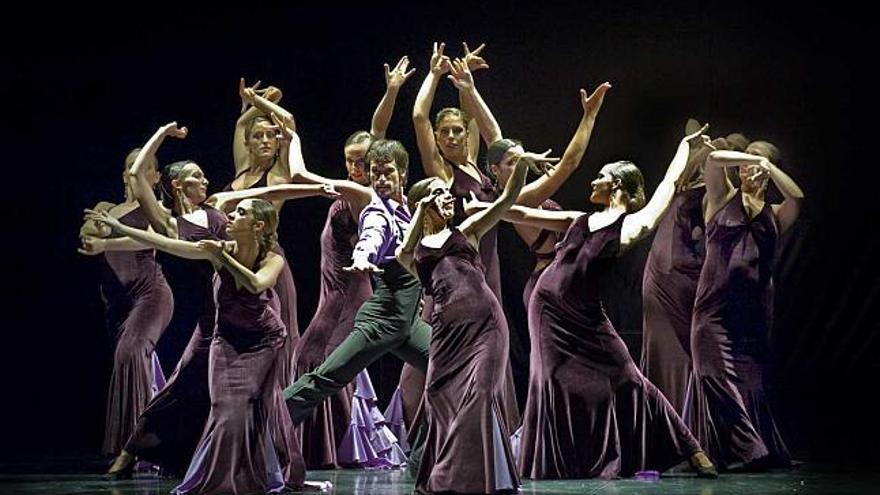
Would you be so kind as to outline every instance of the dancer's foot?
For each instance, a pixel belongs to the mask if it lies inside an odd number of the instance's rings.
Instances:
[[[106,474],[106,476],[114,480],[129,479],[131,478],[134,472],[136,458],[131,454],[124,450],[116,457],[116,458]]]
[[[714,479],[718,477],[718,471],[711,461],[703,451],[698,451],[691,456],[689,460],[690,464],[697,471],[697,477]]]
[[[332,482],[326,481],[304,481],[303,485],[295,491],[310,492],[327,492],[332,490],[333,486]]]

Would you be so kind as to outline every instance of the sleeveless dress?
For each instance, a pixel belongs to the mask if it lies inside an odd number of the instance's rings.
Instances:
[[[282,256],[284,260],[284,267],[278,279],[274,288],[281,302],[281,317],[287,329],[288,336],[279,358],[282,362],[276,370],[276,376],[282,389],[292,383],[295,363],[295,350],[300,336],[297,317],[297,294],[293,275],[281,244],[276,242],[274,252]],[[268,187],[268,178],[269,170],[265,170],[259,180],[250,185],[245,189]],[[224,192],[235,191],[232,187],[234,180],[223,188]],[[247,172],[246,170],[236,176],[236,179]]]
[[[582,215],[573,222],[557,247],[555,259],[542,273],[535,286],[528,313],[531,342],[530,383],[518,464],[521,476],[538,479],[628,476],[646,468],[661,470],[669,468],[700,450],[696,440],[664,396],[641,374],[605,313],[603,303],[617,264],[624,214],[614,222],[594,232],[589,231],[588,215]]]
[[[208,355],[215,325],[215,309],[213,295],[213,267],[209,262],[188,260],[166,255],[161,258],[178,301],[186,299],[188,303],[178,305],[198,308],[198,319],[192,335],[173,373],[160,393],[152,399],[140,417],[133,433],[124,449],[142,460],[158,465],[173,473],[183,473],[189,463],[210,410],[210,398],[208,388]],[[224,240],[228,238],[225,229],[227,218],[224,214],[208,206],[203,206],[207,219],[207,227],[193,223],[182,217],[177,217],[178,239],[195,242],[201,240]]]
[[[425,391],[426,441],[416,482],[416,489],[425,492],[494,493],[515,491],[519,483],[509,443],[509,432],[502,403],[505,370],[508,366],[508,331],[502,307],[488,285],[478,253],[459,230],[453,228],[450,236],[441,248],[431,248],[421,244],[415,249],[415,261],[418,273],[425,289],[433,297],[434,305],[430,320],[432,328],[429,364]]]
[[[211,344],[209,361],[211,409],[199,443],[183,481],[173,492],[178,494],[193,493],[263,493],[281,491],[287,486],[301,487],[305,477],[305,466],[295,440],[292,423],[285,411],[273,413],[272,409],[285,407],[280,399],[281,390],[274,376],[274,369],[279,362],[277,357],[284,345],[287,330],[280,315],[280,302],[273,288],[257,294],[236,286],[235,277],[226,269],[222,267],[215,276],[215,300],[217,311],[216,331]]]
[[[692,371],[690,345],[693,310],[699,276],[705,254],[705,224],[703,218],[702,201],[705,194],[705,186],[682,191],[676,194],[659,224],[644,269],[642,289],[643,313],[642,353],[640,367],[643,374],[660,389],[680,415],[687,419],[690,415],[690,407]]]
[[[101,295],[104,303],[107,328],[116,344],[111,378],[108,393],[103,450],[107,454],[118,455],[134,429],[138,419],[150,400],[165,385],[165,379],[154,351],[157,343],[172,318],[174,303],[171,290],[155,257],[155,249],[134,251],[106,252],[101,256]],[[119,218],[122,224],[145,230],[149,225],[139,206]]]
[[[741,190],[706,224],[706,255],[697,290],[693,319],[692,351],[695,380],[694,430],[720,468],[760,460],[774,466],[790,465],[790,456],[777,428],[764,391],[764,373],[769,361],[768,333],[772,325],[773,295],[772,272],[778,235],[778,227],[770,205],[766,204],[754,218],[749,218],[743,205]]]

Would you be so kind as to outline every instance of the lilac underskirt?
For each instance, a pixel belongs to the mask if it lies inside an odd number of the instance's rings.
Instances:
[[[405,444],[405,437],[399,437],[391,430],[389,423],[377,407],[375,393],[367,371],[363,369],[355,379],[355,389],[352,399],[351,420],[347,431],[337,450],[337,461],[341,466],[374,469],[388,469],[406,466],[407,458],[401,443]],[[399,411],[400,420],[402,424],[402,411]]]

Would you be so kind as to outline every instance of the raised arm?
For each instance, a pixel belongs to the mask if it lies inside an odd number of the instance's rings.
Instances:
[[[469,217],[461,224],[460,230],[476,246],[484,234],[492,228],[501,220],[505,213],[515,202],[524,184],[526,175],[530,166],[538,170],[537,162],[548,162],[554,160],[546,158],[546,152],[541,155],[530,153],[524,153],[519,156],[513,172],[510,176],[501,195],[490,207]]]
[[[685,136],[681,141],[664,177],[651,197],[643,208],[637,212],[625,217],[621,230],[621,248],[625,249],[654,230],[670,203],[675,193],[675,185],[684,170],[688,160],[692,141],[699,140],[706,146],[710,146],[708,137],[702,134],[709,128],[707,124],[695,133]]]
[[[426,176],[436,176],[448,182],[452,180],[452,168],[444,162],[437,147],[433,127],[430,120],[430,112],[437,86],[443,74],[449,71],[450,65],[449,57],[442,55],[446,44],[434,42],[433,51],[430,63],[430,69],[417,94],[414,105],[412,115],[420,157]]]
[[[145,176],[148,160],[155,160],[156,153],[166,137],[170,136],[180,139],[186,138],[188,132],[186,127],[178,127],[177,122],[172,122],[159,128],[143,147],[137,156],[129,172],[129,183],[135,196],[152,228],[158,233],[170,237],[176,237],[176,226],[168,211],[164,208],[156,197],[155,193]]]
[[[174,239],[149,231],[139,229],[125,225],[105,211],[100,212],[86,209],[86,218],[104,223],[110,226],[113,230],[145,245],[168,253],[177,256],[190,259],[212,259],[211,254],[199,248],[197,243]]]
[[[335,199],[341,196],[330,184],[277,184],[277,185],[233,191],[215,193],[205,202],[219,210],[227,213],[233,209],[238,202],[245,199],[260,198],[275,204],[290,200],[319,196]]]
[[[763,158],[759,156],[736,151],[718,150],[710,153],[706,161],[704,172],[704,177],[706,188],[706,207],[704,213],[704,218],[707,223],[715,214],[732,196],[736,192],[726,172],[726,168],[760,163]]]
[[[398,62],[392,71],[387,63],[384,66],[386,85],[386,91],[379,103],[374,113],[372,120],[370,134],[376,139],[384,139],[391,119],[398,94],[401,87],[412,75],[415,71],[415,68],[407,71],[409,63],[408,57],[404,56]]]
[[[471,117],[467,124],[468,128],[468,160],[475,163],[479,155],[480,139],[480,128],[474,116],[473,99],[466,94],[459,91],[459,101],[460,107],[463,112]],[[490,68],[489,66],[480,54],[486,45],[483,43],[473,51],[470,50],[466,42],[463,42],[464,55],[463,59],[468,68],[472,73],[478,70]]]
[[[244,78],[240,78],[239,89],[239,93],[242,103],[242,112],[236,122],[233,139],[233,155],[236,177],[249,167],[248,166],[247,129],[249,122],[255,118],[264,115],[261,110],[253,106],[245,90],[250,89],[256,94],[260,94],[268,99],[277,103],[282,98],[282,92],[277,88],[271,86],[263,90],[259,90],[260,81],[250,87],[246,86]]]
[[[487,145],[488,145],[502,138],[502,133],[499,125],[485,102],[477,90],[471,73],[466,62],[460,59],[456,59],[451,66],[450,74],[448,77],[459,90],[461,99],[468,101],[468,108],[472,109],[476,121],[482,136]]]
[[[580,99],[583,110],[583,116],[559,163],[533,181],[524,186],[516,202],[521,205],[532,207],[537,207],[558,191],[558,190],[579,166],[587,148],[594,127],[596,118],[604,100],[605,94],[611,87],[610,83],[606,82],[597,87],[589,97],[584,89],[580,89]]]
[[[796,220],[799,215],[801,205],[804,198],[804,193],[792,178],[768,160],[764,160],[761,164],[768,171],[770,179],[780,191],[784,198],[782,203],[772,205],[773,212],[776,217],[780,227],[781,232],[787,231]]]
[[[302,153],[301,141],[298,135],[288,129],[284,132],[290,132],[289,160],[292,181],[297,183],[329,185],[351,206],[352,214],[358,216],[363,209],[372,199],[374,193],[372,189],[349,180],[330,179],[317,174],[307,169]]]

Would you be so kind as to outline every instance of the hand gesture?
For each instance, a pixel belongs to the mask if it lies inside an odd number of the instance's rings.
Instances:
[[[489,204],[478,199],[473,191],[470,191],[469,198],[463,198],[463,209],[466,215],[470,216],[476,213],[485,209]]]
[[[97,255],[103,253],[106,247],[106,243],[104,239],[91,236],[81,236],[81,247],[76,250],[81,254],[91,256]]]
[[[198,248],[216,257],[220,256],[224,250],[224,245],[223,241],[211,240],[198,240]]]
[[[332,184],[322,184],[321,196],[331,199],[338,199],[341,195],[335,188]]]
[[[87,221],[92,221],[100,225],[106,225],[115,231],[123,224],[115,217],[113,217],[107,210],[99,211],[88,209],[84,209],[85,215],[84,219]]]
[[[456,59],[451,65],[449,79],[460,91],[468,91],[474,89],[474,81],[472,75],[465,62],[460,59]]]
[[[248,106],[253,104],[253,96],[255,92],[261,83],[262,82],[258,80],[253,86],[248,87],[245,82],[245,79],[241,76],[239,84],[239,94],[242,101],[241,110],[242,114],[247,110]],[[250,92],[246,91],[249,89],[251,90]]]
[[[187,138],[188,130],[186,127],[179,127],[176,121],[167,124],[160,128],[161,131],[164,136],[169,136],[181,139]]]
[[[443,75],[450,70],[450,61],[449,57],[444,55],[443,53],[445,49],[445,43],[440,43],[434,42],[432,56],[430,62],[430,71],[437,76]]]
[[[560,159],[559,157],[552,157],[546,156],[553,151],[549,149],[542,153],[525,152],[519,156],[520,160],[525,160],[530,169],[535,173],[539,175],[550,174],[548,173],[554,169],[555,165]]]
[[[410,77],[415,72],[415,68],[407,71],[409,61],[407,56],[403,56],[392,70],[387,63],[384,66],[386,84],[387,88],[399,89]]]
[[[466,42],[463,42],[464,55],[463,60],[470,71],[474,71],[482,69],[488,69],[489,67],[484,58],[479,55],[486,45],[483,43],[473,51],[470,50]]]
[[[590,115],[595,116],[599,111],[603,103],[606,92],[611,88],[611,84],[609,82],[605,82],[600,84],[589,97],[584,89],[580,89],[581,102],[583,107],[584,115]]]
[[[278,138],[289,141],[295,132],[295,123],[293,119],[288,117],[282,117],[273,112],[270,117],[278,133]]]
[[[693,133],[687,135],[681,140],[690,144],[698,143],[701,141],[708,142],[708,136],[704,136],[709,127],[709,123],[703,125],[699,130]]]
[[[380,274],[384,272],[382,269],[365,259],[361,259],[355,258],[350,266],[342,268],[347,272],[372,273]]]

